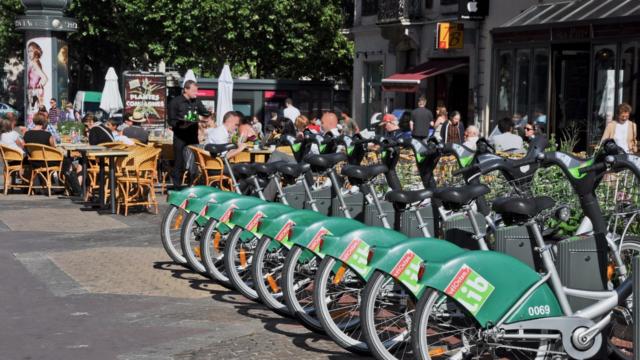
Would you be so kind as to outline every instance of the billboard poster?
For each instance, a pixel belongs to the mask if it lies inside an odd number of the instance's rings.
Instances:
[[[32,117],[38,110],[43,105],[46,109],[46,105],[52,96],[52,53],[51,38],[45,37],[39,37],[28,40],[26,45],[27,63],[27,68],[26,72],[27,76],[26,83],[27,90],[26,119],[26,124],[28,128],[33,127]]]
[[[155,128],[164,128],[166,116],[166,78],[164,74],[154,74],[124,73],[124,80],[125,116],[129,116],[136,112],[142,113],[145,119],[143,127],[150,129]]]
[[[57,42],[57,47],[58,51],[57,56],[57,78],[58,100],[61,109],[65,109],[64,108],[65,103],[69,101],[68,87],[68,45],[64,40],[58,39]]]

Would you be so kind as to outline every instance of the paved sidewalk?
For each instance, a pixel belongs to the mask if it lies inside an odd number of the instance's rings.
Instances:
[[[328,337],[312,333],[292,320],[281,317],[233,292],[170,262],[160,243],[159,227],[165,204],[161,205],[161,215],[139,213],[124,217],[98,214],[92,211],[80,211],[81,206],[65,198],[40,196],[0,195],[0,272],[4,275],[0,281],[0,359],[277,359],[344,359],[357,357],[337,347]]]

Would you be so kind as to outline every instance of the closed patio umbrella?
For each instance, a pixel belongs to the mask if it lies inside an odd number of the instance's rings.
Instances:
[[[111,116],[113,114],[123,109],[123,104],[118,85],[118,77],[113,67],[110,67],[107,72],[105,79],[105,85],[102,94],[99,107]]]
[[[216,112],[216,122],[218,126],[222,125],[222,121],[224,114],[228,112],[233,110],[233,80],[229,65],[225,64],[223,68],[220,76],[218,80],[218,90]]]
[[[197,80],[193,70],[190,69],[185,73],[182,85],[183,89],[186,82],[187,81],[191,80],[197,83]]]

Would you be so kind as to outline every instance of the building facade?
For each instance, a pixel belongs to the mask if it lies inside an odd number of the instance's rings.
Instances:
[[[458,18],[460,4],[464,5],[468,1],[448,0],[355,0],[353,26],[349,31],[355,43],[352,96],[352,108],[356,119],[363,125],[368,125],[371,116],[377,112],[399,109],[412,109],[420,95],[426,95],[429,108],[434,109],[439,105],[445,106],[448,111],[458,110],[466,124],[479,124],[488,129],[490,122],[492,59],[493,54],[491,30],[502,25],[538,2],[537,0],[516,0],[490,1],[487,16],[481,21],[465,21]],[[436,25],[443,22],[464,25],[461,49],[436,49]],[[403,87],[412,70],[421,72],[411,88]]]

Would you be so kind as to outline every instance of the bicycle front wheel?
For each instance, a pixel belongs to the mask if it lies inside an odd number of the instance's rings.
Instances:
[[[366,285],[365,280],[343,262],[327,255],[321,262],[315,279],[314,300],[318,317],[326,333],[340,346],[350,351],[361,354],[369,353],[368,345],[364,342],[364,338],[361,328],[360,313],[361,293]]]
[[[261,238],[255,251],[254,257],[251,268],[253,281],[257,293],[262,303],[277,313],[284,316],[291,316],[286,305],[283,297],[282,270],[284,266],[284,262],[289,251],[286,247],[281,245],[280,243],[265,236]]]
[[[251,236],[240,227],[235,227],[230,233],[225,246],[223,260],[225,265],[225,269],[231,283],[240,293],[249,299],[255,301],[259,300],[258,295],[254,287],[254,283],[251,274],[251,267],[258,241],[256,237],[251,234]]]
[[[206,275],[215,280],[225,287],[231,287],[231,282],[230,282],[225,269],[223,259],[224,253],[223,251],[229,234],[229,230],[224,232],[220,230],[218,221],[211,219],[207,224],[200,239],[200,246],[201,260],[205,268]]]
[[[399,359],[403,360],[414,359],[413,351],[410,340],[412,318],[415,310],[415,301],[403,285],[386,273],[376,271],[369,280],[363,292],[361,309],[362,329],[367,343],[376,359],[390,360]]]
[[[285,260],[282,279],[283,287],[284,300],[289,312],[295,316],[307,329],[319,333],[325,333],[322,325],[317,317],[313,299],[314,280],[317,272],[318,266],[322,259],[311,252],[301,247],[294,245],[290,250]]]
[[[161,239],[163,247],[171,259],[176,263],[180,265],[187,265],[187,261],[182,253],[180,244],[181,240],[181,235],[182,224],[187,213],[181,208],[171,204],[163,217],[161,228]]]
[[[196,222],[198,214],[194,213],[189,213],[184,222],[181,235],[181,245],[184,256],[190,268],[194,271],[201,274],[205,274],[206,270],[200,259],[201,257],[199,244],[200,240],[200,236],[203,229]]]

